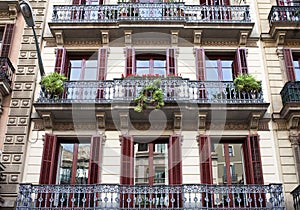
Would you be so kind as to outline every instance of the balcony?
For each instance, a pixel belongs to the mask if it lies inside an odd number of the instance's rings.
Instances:
[[[95,6],[89,5],[55,5],[53,8],[52,20],[49,24],[51,30],[54,36],[58,32],[62,34],[66,40],[82,37],[93,39],[101,37],[100,30],[109,30],[110,41],[124,37],[124,30],[128,30],[128,26],[132,30],[132,34],[144,32],[157,32],[169,34],[171,30],[179,30],[179,34],[184,38],[193,41],[193,30],[203,30],[202,39],[222,38],[227,37],[239,42],[240,36],[240,32],[251,31],[255,23],[251,23],[249,12],[249,6],[223,6],[201,5],[187,5],[179,2],[177,3],[120,3],[116,5],[99,5]],[[224,29],[221,36],[217,33],[220,29]],[[76,27],[76,33],[72,32]],[[167,27],[161,27],[162,24]]]
[[[281,184],[259,185],[186,185],[168,186],[164,185],[158,186],[128,186],[103,184],[89,185],[42,185],[20,184],[17,200],[16,209],[47,209],[51,208],[60,209],[150,209],[242,209],[268,210],[275,209],[285,209]]]
[[[293,197],[293,201],[294,205],[293,205],[295,210],[296,210],[300,209],[300,185],[294,189],[291,193],[291,194]]]
[[[10,94],[11,90],[11,85],[13,77],[15,70],[13,66],[8,57],[0,57],[0,93],[4,96]]]
[[[283,106],[282,110],[281,111],[281,116],[286,119],[291,119],[293,115],[300,115],[300,81],[291,81],[286,83],[280,93],[281,95]]]
[[[271,10],[268,17],[270,28],[270,34],[273,38],[277,36],[277,32],[282,31],[286,32],[285,37],[287,39],[293,39],[300,36],[300,31],[299,33],[298,27],[300,19],[300,6],[272,6]]]
[[[186,123],[183,118],[183,125],[192,130],[197,124],[192,120],[197,120],[199,110],[206,114],[206,120],[221,120],[232,121],[240,121],[245,123],[245,119],[250,119],[255,115],[258,119],[262,117],[270,104],[264,102],[262,92],[253,93],[245,92],[241,92],[236,89],[232,82],[213,82],[193,81],[186,79],[169,79],[165,78],[160,80],[160,88],[163,90],[165,106],[161,109],[169,120],[174,118],[174,113],[178,112],[189,117]],[[133,111],[135,105],[134,98],[141,92],[143,87],[155,80],[151,79],[117,79],[107,81],[69,81],[64,83],[64,94],[59,98],[53,98],[41,91],[40,95],[34,105],[36,110],[41,118],[45,115],[51,113],[53,120],[59,121],[72,120],[74,113],[79,114],[80,112],[85,113],[80,119],[88,121],[91,117],[86,115],[86,113],[92,113],[105,112],[106,123],[112,122],[115,114],[123,111],[129,113],[131,122],[149,119],[148,115],[155,107],[149,103],[143,114]]]

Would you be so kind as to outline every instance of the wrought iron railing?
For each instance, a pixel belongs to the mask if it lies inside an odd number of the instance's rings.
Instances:
[[[131,186],[102,184],[90,185],[42,185],[20,184],[16,205],[16,210],[27,209],[115,209],[243,209],[268,210],[274,209],[279,210],[284,209],[284,199],[281,184],[259,185],[206,185],[202,184],[179,185],[169,186],[165,185],[157,186],[143,186],[139,185]]]
[[[291,193],[293,197],[293,205],[295,210],[299,210],[300,208],[300,185],[294,189]]]
[[[53,6],[52,22],[66,23],[69,22],[73,23],[90,22],[99,22],[104,23],[109,22],[130,21],[172,21],[195,22],[226,22],[233,23],[250,22],[249,6],[224,6],[202,5],[186,5],[183,3],[120,3],[117,5],[57,5]]]
[[[288,102],[300,102],[300,81],[291,81],[286,83],[280,93],[281,95],[283,105],[284,104],[286,104]]]
[[[0,57],[0,79],[6,80],[9,84],[11,84],[13,77],[13,75],[15,71],[15,69],[12,64],[9,58],[7,57]]]
[[[154,81],[153,79],[114,79],[116,80],[96,81],[70,81],[64,82],[64,92],[59,98],[54,98],[41,90],[37,103],[105,103],[126,102],[130,102],[134,100],[142,90],[146,86]],[[214,82],[192,81],[185,79],[160,79],[160,88],[163,90],[165,102],[179,102],[202,103],[264,103],[262,91],[252,92],[238,91],[232,82]],[[151,96],[151,90],[150,92],[150,98]]]
[[[275,22],[299,22],[300,20],[300,6],[272,6],[271,10],[268,17],[269,22],[270,26]]]

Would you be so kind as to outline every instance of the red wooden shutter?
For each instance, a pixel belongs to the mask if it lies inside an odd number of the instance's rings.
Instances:
[[[102,143],[103,137],[102,135],[98,135],[96,136],[92,136],[91,143],[91,147],[90,151],[91,155],[89,163],[89,171],[88,184],[96,184],[101,183],[100,177],[101,175],[101,166],[102,148]]]
[[[206,0],[200,0],[200,5],[206,5]]]
[[[98,80],[105,80],[106,78],[107,61],[107,48],[100,48],[98,51],[98,70],[99,68],[98,72],[99,76],[98,74]]]
[[[42,160],[40,173],[40,177],[39,184],[55,184],[56,177],[56,173],[58,161],[57,146],[57,139],[55,135],[51,134],[46,134],[45,137],[45,143],[44,141]]]
[[[58,48],[56,54],[55,69],[54,71],[58,73],[64,74],[67,78],[69,74],[69,69],[70,65],[69,64],[69,60],[67,56],[67,52],[65,48]]]
[[[182,184],[182,161],[181,140],[181,136],[177,135],[173,135],[169,137],[168,152],[168,157],[169,155],[168,162],[169,184],[172,185],[178,185]]]
[[[243,73],[241,74],[246,74],[248,73],[248,69],[246,55],[246,49],[244,48],[238,48],[236,51],[236,53],[234,63],[234,76],[238,76],[236,75]]]
[[[196,76],[197,80],[201,81],[205,81],[205,51],[203,48],[197,48],[196,51]]]
[[[230,5],[230,1],[228,0],[223,0],[223,5]]]
[[[12,40],[14,29],[14,24],[6,24],[2,40],[1,55],[1,57],[9,57],[10,49],[10,47]]]
[[[175,75],[176,73],[176,52],[175,48],[168,48],[166,53],[167,69],[167,75]]]
[[[135,49],[133,48],[127,48],[126,51],[126,68],[125,70],[126,76],[133,75],[135,74]]]
[[[198,138],[200,158],[200,173],[201,183],[204,184],[211,184],[213,183],[212,170],[211,148],[210,144],[210,140],[209,136],[205,135],[199,135]]]
[[[247,139],[243,145],[243,150],[245,162],[245,168],[246,180],[246,184],[262,184],[264,183],[263,176],[261,158],[259,142],[259,136],[255,134],[256,135],[248,135]]]
[[[123,185],[133,185],[134,183],[134,144],[133,137],[131,136],[122,136],[121,145],[121,173],[120,184]]]
[[[82,0],[73,0],[73,5],[79,5],[83,3]]]
[[[283,48],[283,53],[286,70],[287,78],[289,81],[295,81],[295,75],[293,61],[293,57],[291,49],[287,48],[285,48],[284,50]]]

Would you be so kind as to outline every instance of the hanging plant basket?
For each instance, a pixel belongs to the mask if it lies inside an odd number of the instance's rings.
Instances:
[[[147,85],[148,86],[143,87],[139,94],[134,100],[136,102],[136,106],[134,107],[134,111],[138,112],[142,112],[147,106],[148,104],[152,104],[156,110],[164,106],[164,102],[163,97],[164,97],[162,89],[160,87],[160,81],[161,80],[157,79],[155,80]]]

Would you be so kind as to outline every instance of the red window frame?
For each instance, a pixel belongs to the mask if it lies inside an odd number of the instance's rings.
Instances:
[[[67,52],[66,48],[58,48],[56,51],[56,58],[54,71],[58,73],[64,74],[65,76],[69,78],[70,76],[71,67],[70,60],[74,58],[78,58],[82,59],[82,70],[81,68],[82,73],[80,78],[81,80],[83,79],[84,71],[85,71],[84,64],[85,60],[87,60],[91,58],[91,56],[94,57],[93,60],[97,60],[97,75],[95,79],[96,80],[104,80],[106,79],[107,67],[108,49],[106,48],[100,48],[99,47],[97,56],[95,58],[95,52],[87,52],[77,53],[75,54],[71,52]]]
[[[300,81],[300,54],[298,51],[297,53],[293,52],[292,51],[290,48],[284,48],[283,51],[284,62],[285,64],[286,74],[288,81]],[[298,66],[294,66],[294,62],[298,62]]]
[[[76,5],[101,5],[103,4],[103,0],[73,0],[73,4]]]
[[[135,48],[127,48],[126,51],[126,57],[125,74],[126,76],[135,75],[136,73],[136,62],[137,56],[142,57],[143,55],[141,54],[137,55]],[[174,75],[177,73],[176,54],[176,49],[174,48],[167,48],[166,51],[165,55],[166,63],[166,74],[169,75]],[[157,54],[153,54],[151,55],[146,53],[144,56],[146,55],[150,57],[155,57],[159,56]],[[163,57],[161,56],[160,56],[158,57]]]
[[[14,32],[15,24],[6,24],[4,29],[1,44],[1,57],[9,57],[10,52],[10,48]]]
[[[61,141],[56,135],[45,133],[45,140],[43,148],[43,152],[41,166],[39,184],[56,184],[56,178],[58,170],[59,150],[59,145]],[[102,135],[91,136],[90,156],[89,167],[89,171],[88,184],[95,184],[101,182],[100,177],[102,147],[103,137]],[[73,171],[76,167],[72,167]],[[72,139],[71,142],[75,142]]]
[[[260,150],[259,137],[256,133],[248,136],[242,141],[242,145],[244,157],[244,164],[245,176],[246,184],[264,184],[261,157]],[[200,178],[202,184],[213,184],[212,167],[211,148],[210,141],[210,137],[206,135],[200,135],[198,138],[199,147],[200,165]],[[224,159],[228,162],[229,159],[228,152]],[[230,173],[230,168],[228,168],[226,173]],[[227,177],[230,177],[230,174],[227,174]],[[230,167],[228,163],[226,164]]]

